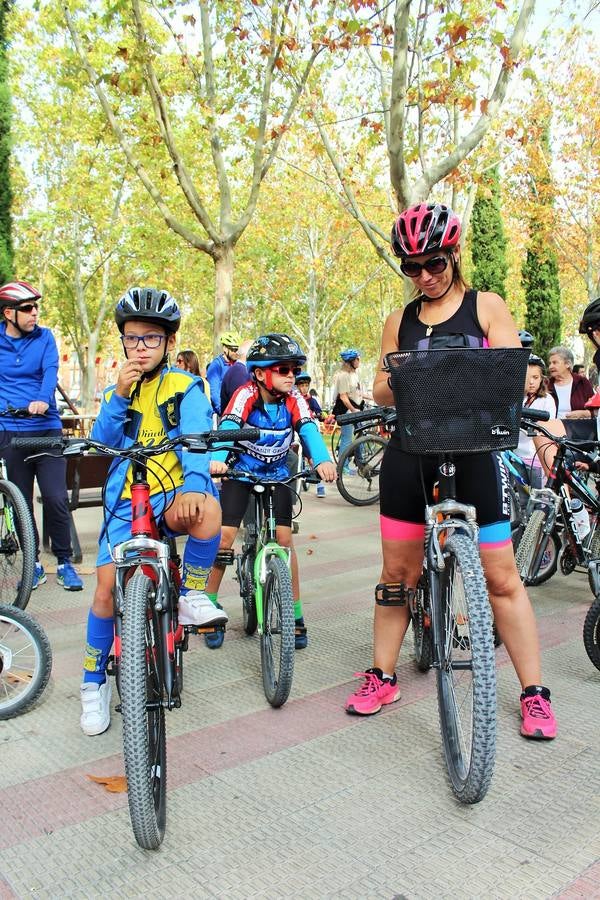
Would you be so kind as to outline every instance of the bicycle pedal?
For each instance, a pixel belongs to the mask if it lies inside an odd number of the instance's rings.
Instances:
[[[185,634],[196,634],[200,635],[221,633],[226,631],[226,627],[225,623],[209,624],[203,625],[199,625],[187,624],[183,626]]]
[[[307,627],[305,626],[296,626],[295,629],[295,635],[298,636],[303,636],[307,634]]]
[[[292,534],[298,534],[300,530],[299,522],[297,521],[293,521],[292,524]]]
[[[107,660],[106,671],[106,675],[112,677],[116,677],[117,673],[117,666],[115,660],[114,654],[110,654]]]

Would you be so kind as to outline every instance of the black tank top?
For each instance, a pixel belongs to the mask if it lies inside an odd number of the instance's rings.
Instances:
[[[404,311],[399,329],[398,338],[399,350],[414,350],[451,348],[458,347],[471,347],[475,348],[489,346],[477,316],[477,291],[467,290],[459,309],[447,320],[431,327],[420,321],[418,317],[423,302],[418,298],[407,305]]]

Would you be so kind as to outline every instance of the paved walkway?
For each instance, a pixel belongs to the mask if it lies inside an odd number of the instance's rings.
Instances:
[[[186,658],[184,707],[168,714],[169,754],[168,832],[161,850],[142,852],[132,838],[125,794],[109,794],[87,775],[121,775],[121,723],[117,713],[107,734],[91,739],[80,733],[78,692],[86,615],[95,579],[88,573],[83,593],[65,593],[51,577],[33,596],[30,607],[48,631],[55,655],[53,678],[41,704],[28,714],[0,725],[0,898],[63,897],[386,898],[600,898],[600,675],[586,657],[580,634],[589,594],[584,576],[556,577],[545,587],[532,591],[539,619],[546,682],[553,690],[561,734],[554,743],[528,743],[518,735],[518,684],[503,650],[498,651],[498,749],[495,775],[487,798],[477,806],[463,807],[453,800],[442,763],[433,672],[422,676],[415,670],[408,641],[399,666],[402,700],[371,719],[350,718],[341,707],[353,684],[352,673],[370,664],[373,587],[380,575],[376,508],[351,508],[330,488],[324,501],[307,494],[298,545],[310,646],[297,655],[292,697],[281,711],[269,709],[261,689],[258,641],[244,636],[235,582],[227,575],[222,599],[232,619],[223,648],[212,652],[198,639]],[[77,513],[85,551],[83,570],[92,573],[98,510]]]

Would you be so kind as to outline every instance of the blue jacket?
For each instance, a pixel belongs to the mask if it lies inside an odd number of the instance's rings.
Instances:
[[[279,403],[264,405],[256,383],[247,383],[238,389],[229,402],[219,426],[226,429],[242,427],[246,424],[261,429],[258,441],[241,443],[245,450],[235,456],[232,467],[253,473],[271,480],[283,480],[290,475],[285,461],[296,430],[301,441],[306,455],[310,458],[315,466],[330,460],[327,449],[316,425],[312,419],[306,400],[295,387]],[[227,451],[220,450],[214,454],[214,458],[223,461],[227,458]]]
[[[232,364],[228,363],[223,354],[213,359],[207,366],[206,377],[209,384],[211,401],[214,411],[219,415],[221,411],[220,398],[221,384],[225,374],[229,369]]]
[[[166,367],[160,372],[156,398],[160,417],[167,435],[170,439],[179,435],[209,431],[212,426],[212,412],[200,379],[182,370]],[[91,432],[91,437],[112,447],[127,448],[136,442],[143,419],[142,414],[131,408],[131,398],[123,398],[115,392],[116,384],[105,389],[100,410]],[[184,475],[183,490],[215,495],[216,491],[209,473],[209,453],[189,453],[179,449],[174,451],[180,460]],[[115,459],[110,468],[106,487],[105,504],[108,509],[112,509],[121,497],[130,461]]]
[[[16,339],[10,338],[6,333],[6,322],[0,323],[0,410],[4,410],[9,406],[17,408],[27,407],[32,401],[42,401],[48,404],[47,414],[21,419],[14,419],[10,417],[1,417],[0,424],[3,428],[13,431],[27,431],[51,429],[61,429],[62,425],[56,404],[55,395],[58,377],[58,352],[56,342],[50,329],[36,325],[29,335]]]

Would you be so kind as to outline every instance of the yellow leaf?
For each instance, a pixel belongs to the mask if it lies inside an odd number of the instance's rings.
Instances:
[[[115,776],[96,776],[88,774],[87,777],[94,782],[103,785],[108,792],[115,793],[127,793],[127,783],[125,775]]]

